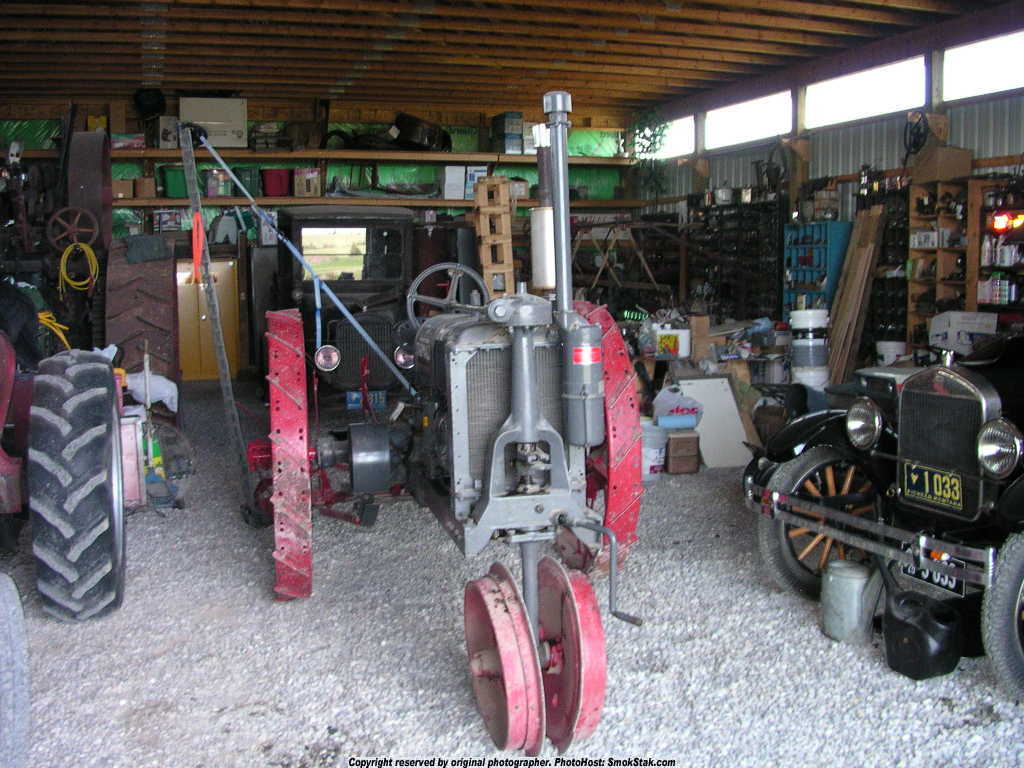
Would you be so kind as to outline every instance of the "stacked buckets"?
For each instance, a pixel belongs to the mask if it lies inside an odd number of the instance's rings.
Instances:
[[[829,380],[828,357],[829,359],[828,336],[829,313],[826,309],[794,310],[790,315],[790,326],[792,331],[791,358],[792,382],[805,385],[809,391],[809,401],[816,399],[824,401],[824,389]]]

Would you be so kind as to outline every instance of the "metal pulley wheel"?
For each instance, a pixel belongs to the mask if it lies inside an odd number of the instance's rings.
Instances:
[[[466,584],[464,595],[464,615],[465,635],[473,690],[487,729],[497,748],[505,750],[523,749],[528,756],[537,756],[545,737],[545,709],[539,661],[524,605],[512,576],[502,564],[494,563],[487,575]]]
[[[604,634],[597,602],[591,585],[585,574],[577,570],[566,570],[555,558],[544,556],[538,566],[539,602],[539,633],[541,641],[548,646],[548,662],[543,673],[543,681],[548,737],[561,752],[592,735],[600,721],[606,689],[606,655]]]
[[[83,244],[91,246],[95,244],[100,234],[100,227],[97,219],[90,211],[75,207],[66,207],[55,212],[50,218],[46,227],[46,234],[48,242],[58,253],[62,252],[69,246],[73,244]]]

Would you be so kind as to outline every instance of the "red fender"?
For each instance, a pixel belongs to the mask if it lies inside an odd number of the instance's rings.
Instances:
[[[629,353],[618,327],[606,307],[579,301],[574,303],[575,310],[590,323],[601,326],[605,393],[605,413],[606,439],[604,444],[591,452],[587,464],[587,499],[590,506],[595,504],[598,492],[603,491],[605,504],[603,525],[615,532],[619,545],[618,560],[620,566],[624,563],[632,546],[637,540],[636,532],[641,500],[644,490],[641,477],[642,439],[636,390],[636,376]],[[609,547],[605,541],[596,556],[567,529],[562,530],[555,545],[566,563],[577,569],[606,571],[608,567]]]

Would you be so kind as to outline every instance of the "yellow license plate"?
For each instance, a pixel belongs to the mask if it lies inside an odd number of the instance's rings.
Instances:
[[[903,463],[902,489],[904,497],[910,500],[936,505],[959,511],[963,509],[963,486],[960,474],[908,462]]]

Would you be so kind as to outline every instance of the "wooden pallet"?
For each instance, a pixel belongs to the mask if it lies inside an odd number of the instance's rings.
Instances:
[[[512,212],[509,180],[505,177],[483,177],[477,181],[474,190],[475,208],[473,218],[477,234],[478,257],[481,271],[492,298],[514,292],[515,284],[512,244]]]

